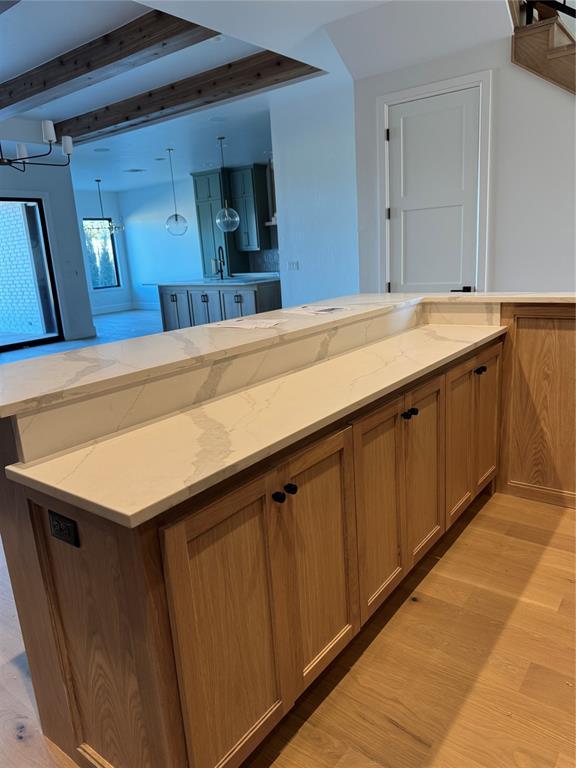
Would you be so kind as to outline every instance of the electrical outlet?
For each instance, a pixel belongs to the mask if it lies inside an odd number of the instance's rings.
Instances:
[[[49,521],[51,534],[54,538],[76,547],[80,547],[80,542],[77,522],[50,510],[49,511]]]
[[[299,261],[289,261],[288,264],[288,270],[291,271],[298,271],[299,269]]]

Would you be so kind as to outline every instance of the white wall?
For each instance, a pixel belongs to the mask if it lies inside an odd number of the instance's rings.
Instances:
[[[130,271],[126,251],[124,232],[114,234],[114,239],[120,282],[120,287],[95,289],[91,286],[86,242],[83,236],[82,222],[84,218],[99,218],[101,214],[97,190],[83,190],[75,189],[75,196],[78,221],[81,238],[90,298],[93,314],[128,310],[132,309],[132,295]],[[116,222],[122,222],[122,215],[117,192],[103,192],[102,197],[105,216],[112,218]]]
[[[491,173],[488,278],[487,290],[548,291],[575,290],[575,103],[572,95],[510,63],[510,42],[506,40],[417,66],[359,80],[356,84],[356,137],[358,168],[358,193],[361,290],[381,290],[387,279],[381,268],[384,260],[378,240],[378,196],[376,113],[377,100],[382,95],[412,87],[489,69],[493,70],[492,159]]]
[[[271,94],[271,125],[276,187],[282,300],[284,306],[355,293],[359,290],[353,84],[349,82],[327,87],[320,78]],[[298,261],[299,271],[289,270],[288,263]]]
[[[165,220],[174,212],[171,185],[163,184],[118,193],[121,213],[125,227],[124,236],[132,286],[133,308],[151,309],[159,306],[157,289],[153,284],[195,280],[203,277],[201,255],[192,178],[176,183],[178,211],[188,219],[188,229],[184,236],[171,236],[165,229]]]
[[[87,338],[95,335],[90,306],[73,190],[69,168],[51,168],[43,166],[35,166],[27,169],[24,174],[9,168],[0,168],[0,195],[8,197],[37,198],[42,200],[45,214],[57,294],[65,339]]]

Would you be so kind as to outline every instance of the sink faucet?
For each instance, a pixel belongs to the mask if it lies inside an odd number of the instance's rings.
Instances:
[[[218,260],[214,259],[215,265],[215,272],[219,275],[221,280],[225,279],[224,278],[224,269],[225,261],[223,247],[218,245]]]

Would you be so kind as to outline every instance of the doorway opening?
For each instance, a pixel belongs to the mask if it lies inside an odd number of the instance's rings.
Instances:
[[[42,201],[38,199],[0,198],[0,352],[22,347],[48,343],[62,339],[62,328],[55,286]]]

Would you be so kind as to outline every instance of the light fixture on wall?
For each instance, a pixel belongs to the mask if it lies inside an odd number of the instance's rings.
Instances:
[[[1,143],[0,144],[0,166],[9,167],[24,173],[29,165],[57,167],[65,167],[70,165],[70,161],[73,150],[73,142],[71,136],[62,136],[61,143],[62,153],[67,160],[61,163],[38,161],[38,158],[44,158],[50,156],[56,143],[56,136],[53,122],[49,120],[42,120],[42,129],[43,143],[48,144],[49,148],[47,152],[36,154],[29,154],[26,145],[22,143],[16,143],[16,158],[5,157]]]
[[[225,198],[224,207],[216,214],[215,221],[220,230],[225,233],[234,231],[238,229],[240,222],[240,218],[238,212],[234,209],[228,206],[227,200]],[[221,164],[221,168],[224,169],[224,162],[223,143],[225,139],[225,136],[221,136],[217,139],[220,144]]]
[[[121,223],[118,223],[109,218],[105,216],[103,206],[102,194],[101,189],[101,179],[94,179],[97,186],[101,217],[102,220],[108,220],[108,227],[111,234],[116,234],[123,231],[124,227]],[[90,223],[85,220],[84,225],[85,230],[90,228]],[[97,231],[100,232],[100,228],[97,228]]]
[[[167,231],[174,236],[181,236],[185,234],[188,228],[188,224],[185,217],[177,212],[177,205],[175,187],[173,169],[172,158],[173,148],[167,148],[168,155],[170,163],[170,171],[174,205],[174,214],[173,214],[167,218],[165,226]]]

